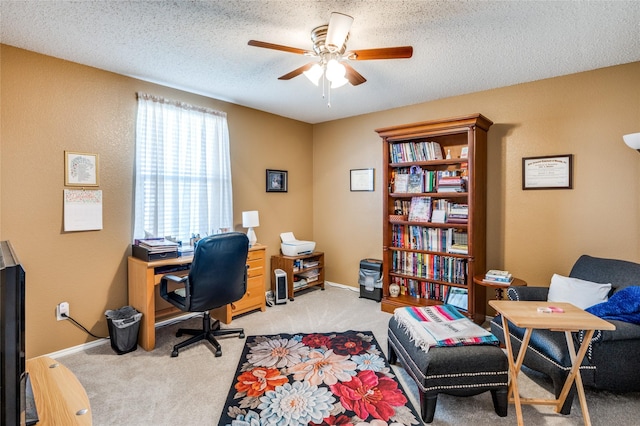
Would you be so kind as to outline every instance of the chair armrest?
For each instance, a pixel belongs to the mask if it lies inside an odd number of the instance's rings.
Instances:
[[[185,291],[185,298],[188,299],[190,298],[189,286],[185,284],[188,280],[188,275],[183,276],[181,277],[173,275],[165,275],[161,278],[160,285],[160,294],[162,298],[166,298],[168,291],[167,292],[168,286],[168,282],[170,281],[176,284],[180,284],[184,287]]]
[[[508,288],[507,293],[509,300],[528,301],[546,301],[549,289],[548,287],[543,287],[516,286]]]

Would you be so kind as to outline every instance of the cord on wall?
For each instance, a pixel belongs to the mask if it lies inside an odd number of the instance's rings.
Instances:
[[[86,328],[79,323],[74,319],[66,314],[64,314],[60,315],[72,321],[75,325],[83,330],[94,338],[103,339],[109,338],[109,336],[105,337],[96,335],[91,332]]]

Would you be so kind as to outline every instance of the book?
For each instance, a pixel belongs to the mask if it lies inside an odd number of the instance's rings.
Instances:
[[[449,253],[460,254],[468,254],[468,245],[464,244],[452,244],[449,249],[448,251]]]
[[[424,192],[424,178],[422,174],[411,174],[407,175],[408,179],[407,188],[405,192],[412,193],[420,193]]]
[[[494,280],[499,281],[506,281],[504,282],[511,280],[512,278],[511,274],[510,274],[507,276],[503,276],[487,275],[486,273],[485,278],[486,279]]]
[[[497,283],[501,283],[507,285],[509,285],[513,280],[512,274],[504,270],[499,270],[493,269],[487,271],[484,278],[485,282]]]
[[[395,176],[394,185],[394,189],[392,190],[396,193],[404,193],[408,192],[408,188],[409,174],[402,174],[400,173]]]
[[[429,222],[431,215],[431,197],[412,197],[408,220],[412,222]]]
[[[505,278],[510,278],[511,274],[507,271],[503,270],[492,269],[487,271],[485,275],[486,277]]]
[[[437,210],[433,210],[431,220],[434,223],[445,223],[446,221],[446,214],[445,210],[441,209],[435,209]]]
[[[499,285],[503,285],[506,287],[510,286],[513,281],[513,277],[508,280],[499,280],[487,278],[485,277],[483,280],[484,282]]]

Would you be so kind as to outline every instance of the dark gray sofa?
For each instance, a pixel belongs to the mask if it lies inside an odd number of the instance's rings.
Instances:
[[[580,368],[582,378],[584,385],[592,388],[617,392],[640,391],[640,325],[614,320],[608,320],[617,327],[614,331],[596,331]],[[524,366],[548,375],[553,382],[555,397],[559,396],[569,371],[571,363],[565,338],[563,333],[546,330],[534,330],[524,360]],[[582,255],[573,266],[569,276],[598,283],[612,283],[612,294],[626,286],[640,286],[640,264],[622,260],[599,258],[586,255]],[[548,287],[510,287],[507,292],[508,298],[514,300],[547,301]],[[524,330],[509,324],[509,332],[515,358],[521,346]],[[497,315],[491,322],[491,331],[503,343],[505,342],[501,316]],[[569,414],[575,392],[575,384],[561,410],[561,414]],[[582,341],[583,333],[573,333],[576,348]]]

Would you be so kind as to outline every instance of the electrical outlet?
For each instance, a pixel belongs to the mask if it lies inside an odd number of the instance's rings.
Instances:
[[[67,302],[60,302],[56,307],[56,317],[58,321],[62,320],[66,320],[70,316],[69,311],[69,303]]]

